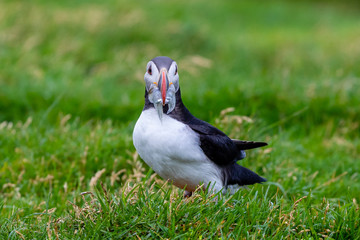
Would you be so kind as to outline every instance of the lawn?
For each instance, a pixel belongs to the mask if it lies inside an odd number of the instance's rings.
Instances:
[[[205,0],[185,1],[89,1],[2,0],[0,4],[0,239],[115,239],[122,238],[145,239],[246,239],[320,238],[339,239],[360,239],[360,33],[360,6],[358,2],[317,1],[218,1],[211,4]],[[147,61],[158,55],[167,55],[178,62],[183,101],[194,115],[211,123],[233,138],[269,142],[269,147],[250,151],[241,164],[266,178],[268,182],[240,190],[234,195],[214,196],[200,190],[187,200],[182,197],[183,192],[162,180],[138,157],[132,143],[132,131],[144,103],[144,75]]]

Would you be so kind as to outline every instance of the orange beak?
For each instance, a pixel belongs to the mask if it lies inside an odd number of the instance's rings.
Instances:
[[[161,92],[162,101],[163,107],[165,104],[167,91],[169,87],[169,82],[168,77],[165,69],[160,72],[160,78],[158,84],[159,88]]]

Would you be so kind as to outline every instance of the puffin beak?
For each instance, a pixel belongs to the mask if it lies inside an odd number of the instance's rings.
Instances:
[[[160,72],[160,78],[159,76],[158,86],[160,90],[161,94],[162,102],[163,106],[165,106],[166,97],[168,88],[169,88],[169,82],[168,75],[166,69],[162,69]]]

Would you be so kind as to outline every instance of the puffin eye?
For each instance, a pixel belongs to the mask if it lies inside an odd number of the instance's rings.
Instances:
[[[147,71],[149,75],[152,75],[152,71],[151,66],[147,69],[149,70]]]
[[[177,73],[177,66],[175,66],[175,74],[174,75],[178,74]]]

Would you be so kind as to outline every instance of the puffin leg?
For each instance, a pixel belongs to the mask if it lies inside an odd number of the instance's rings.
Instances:
[[[185,190],[184,194],[184,198],[191,197],[192,196],[192,192],[190,191]]]

